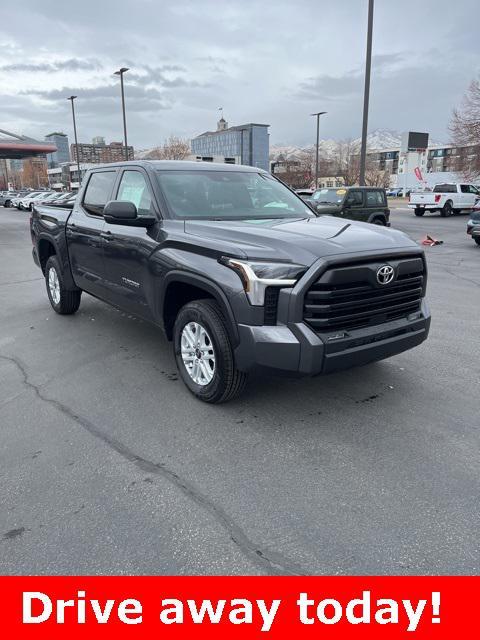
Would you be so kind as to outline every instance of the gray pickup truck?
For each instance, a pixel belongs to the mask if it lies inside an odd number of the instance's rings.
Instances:
[[[420,344],[429,335],[430,315],[425,298],[427,274],[424,251],[402,232],[374,225],[315,214],[297,195],[265,171],[251,167],[206,163],[163,161],[135,161],[96,167],[88,172],[72,208],[36,205],[30,218],[34,260],[45,276],[47,294],[55,312],[68,315],[78,310],[83,291],[157,325],[173,343],[175,359],[182,379],[193,394],[201,400],[214,403],[229,400],[244,388],[248,372],[256,368],[299,375],[323,374],[389,357]]]

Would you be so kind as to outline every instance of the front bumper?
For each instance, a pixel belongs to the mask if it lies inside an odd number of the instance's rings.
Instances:
[[[467,224],[467,234],[472,236],[472,238],[476,238],[480,237],[480,225],[476,222],[470,222],[470,220]]]
[[[427,301],[423,299],[420,312],[410,319],[406,318],[375,326],[341,332],[345,334],[319,335],[303,322],[287,326],[260,326],[238,325],[240,341],[235,351],[236,366],[242,371],[250,371],[254,369],[263,368],[303,375],[314,375],[325,374],[384,359],[395,355],[419,345],[428,337],[431,319]]]

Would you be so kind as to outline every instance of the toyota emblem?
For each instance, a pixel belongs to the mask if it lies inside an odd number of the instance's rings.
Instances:
[[[377,280],[380,285],[385,285],[391,283],[394,278],[394,268],[389,265],[383,265],[377,269],[376,276]]]

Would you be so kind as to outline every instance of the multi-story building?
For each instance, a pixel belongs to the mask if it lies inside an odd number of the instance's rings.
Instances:
[[[57,190],[77,190],[80,186],[82,180],[86,172],[95,165],[91,163],[80,163],[80,182],[78,175],[78,167],[77,163],[72,163],[68,162],[47,170],[48,180],[50,188]]]
[[[45,141],[52,143],[57,147],[57,151],[47,154],[47,163],[49,168],[56,167],[63,163],[70,161],[69,144],[67,135],[61,132],[53,132],[45,136]]]
[[[217,122],[217,131],[207,131],[192,139],[191,144],[193,158],[201,161],[222,162],[233,164],[243,164],[257,167],[269,171],[269,136],[267,124],[250,123],[242,125],[229,127],[223,117]]]
[[[431,187],[440,182],[456,182],[466,160],[479,150],[472,147],[460,147],[452,144],[442,145],[429,145],[428,134],[420,134],[412,131],[402,135],[402,143],[400,147],[380,150],[370,150],[367,154],[367,161],[380,171],[390,174],[390,187],[399,187],[408,189],[428,186]],[[424,180],[418,179],[420,174]]]
[[[116,162],[125,160],[125,148],[122,142],[112,142],[106,145],[103,138],[96,137],[91,144],[85,143],[79,143],[78,146],[79,161],[82,163],[99,164]],[[72,160],[76,163],[77,159],[76,145],[72,144],[70,148]],[[134,160],[134,151],[133,146],[128,145],[128,160]],[[95,143],[100,141],[100,144]]]

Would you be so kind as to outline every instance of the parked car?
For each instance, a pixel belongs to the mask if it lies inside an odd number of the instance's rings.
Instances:
[[[467,234],[471,236],[474,241],[477,245],[480,245],[480,203],[477,203],[476,207],[472,211],[469,221],[467,223]]]
[[[480,198],[480,192],[473,184],[449,183],[435,185],[432,192],[414,192],[410,194],[409,207],[414,209],[414,215],[421,217],[428,211],[432,212],[439,211],[442,217],[447,217],[465,210],[472,210]]]
[[[47,202],[43,201],[39,202],[35,200],[32,204],[32,211],[39,205],[46,205],[54,207],[62,207],[69,208],[73,207],[73,203],[75,202],[76,194],[77,193],[71,192],[67,193],[62,193],[60,197],[54,199]]]
[[[5,207],[10,207],[13,199],[19,195],[21,195],[17,192],[13,191],[4,191],[0,197],[0,205],[4,206]]]
[[[248,372],[256,368],[307,375],[323,374],[385,358],[419,345],[427,338],[431,318],[425,299],[427,273],[423,249],[402,232],[328,216],[318,216],[275,177],[255,167],[181,161],[129,161],[88,170],[72,209],[38,204],[34,209],[30,223],[34,261],[42,270],[51,307],[59,314],[72,314],[78,310],[84,291],[159,326],[173,343],[175,360],[183,382],[198,399],[213,403],[226,401],[243,390]]]
[[[37,195],[41,192],[38,191],[22,191],[13,198],[12,197],[11,206],[13,207],[20,208],[20,203],[23,199]]]
[[[39,203],[51,203],[57,200],[62,198],[64,196],[64,192],[50,192],[52,193],[48,193],[43,197],[39,197],[37,201]]]
[[[390,211],[388,207],[385,189],[374,187],[343,187],[339,188],[323,188],[316,191],[308,202],[318,215],[331,215],[345,219],[361,221],[390,227],[389,217]]]
[[[38,203],[46,199],[53,192],[40,191],[40,192],[28,195],[18,201],[18,208],[24,210],[31,210],[34,202]]]

